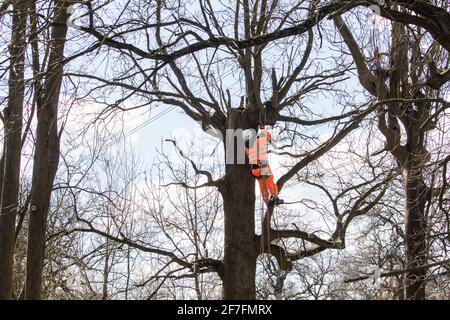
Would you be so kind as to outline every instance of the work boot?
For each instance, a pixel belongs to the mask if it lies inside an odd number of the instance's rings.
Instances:
[[[277,197],[275,198],[272,197],[268,202],[268,207],[273,207],[274,205],[278,206],[279,205],[284,204],[284,200]]]

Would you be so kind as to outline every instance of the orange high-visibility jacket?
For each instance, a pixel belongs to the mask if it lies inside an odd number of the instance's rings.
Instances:
[[[271,134],[265,129],[263,129],[263,131],[259,133],[253,144],[253,145],[248,148],[248,153],[249,163],[252,164],[257,164],[259,160],[260,161],[267,161],[268,159],[268,155],[267,144],[271,142]]]

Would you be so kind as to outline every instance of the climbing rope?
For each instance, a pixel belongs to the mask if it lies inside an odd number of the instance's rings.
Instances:
[[[264,227],[264,217],[265,215],[263,198],[261,192],[260,195],[260,211],[261,223],[261,227],[260,246],[260,255],[261,257],[264,253],[264,237],[263,233]]]

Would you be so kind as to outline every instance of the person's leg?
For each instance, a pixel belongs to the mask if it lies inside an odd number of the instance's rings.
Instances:
[[[267,187],[270,193],[273,198],[277,198],[278,196],[278,188],[275,182],[274,181],[273,175],[269,175],[271,176],[267,176],[265,179]]]
[[[263,199],[263,201],[267,204],[269,200],[269,191],[267,187],[266,180],[263,176],[262,178],[258,179],[259,187],[260,187],[260,191],[262,195]]]
[[[263,201],[267,204],[269,200],[269,192],[266,185],[264,177],[262,177],[261,172],[261,168],[259,167],[252,169],[252,174],[257,180],[259,184],[260,191],[261,195],[262,193]]]
[[[284,203],[284,200],[280,199],[278,196],[279,192],[278,187],[274,180],[274,177],[271,171],[269,166],[267,165],[262,172],[263,173],[265,172],[267,175],[265,177],[266,186],[271,195],[271,198],[267,204],[269,207],[275,205],[279,205]]]

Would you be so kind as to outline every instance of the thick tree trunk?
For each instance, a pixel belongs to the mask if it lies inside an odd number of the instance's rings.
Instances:
[[[255,220],[254,216],[255,208],[255,180],[250,172],[250,166],[247,164],[233,164],[226,164],[225,180],[221,191],[224,203],[225,227],[224,269],[223,286],[223,298],[227,300],[233,300],[237,299],[242,300],[255,299],[256,295],[255,282],[257,253],[254,246],[255,232]],[[240,116],[231,112],[228,128],[242,128],[243,126],[238,124]]]
[[[254,244],[255,231],[254,206],[255,199],[254,192],[255,188],[254,179],[250,173],[248,165],[227,165],[226,172],[226,182],[224,197],[225,229],[224,274],[223,284],[224,288],[224,299],[230,300],[235,299],[255,299],[256,295],[255,288],[256,264],[257,255]]]
[[[33,169],[28,245],[26,288],[25,299],[41,299],[42,279],[44,260],[45,240],[48,214],[53,182],[55,177],[59,159],[59,141],[57,120],[58,112],[58,103],[63,71],[63,56],[66,39],[68,14],[67,9],[69,2],[65,1],[55,1],[54,22],[50,44],[51,48],[48,68],[43,90],[44,97],[42,106],[38,106],[38,116],[36,140]]]
[[[12,278],[13,274],[14,240],[19,191],[20,171],[21,150],[22,120],[24,93],[24,61],[26,41],[25,42],[26,30],[26,1],[14,1],[13,6],[13,20],[10,53],[9,93],[7,106],[3,112],[4,122],[4,140],[3,153],[0,162],[1,177],[0,178],[1,196],[0,209],[1,207],[0,222],[0,300],[9,299],[13,298]]]
[[[406,249],[406,269],[410,270],[418,269],[405,273],[405,298],[411,300],[421,300],[425,299],[425,293],[427,269],[418,268],[427,264],[427,241],[426,237],[427,233],[426,226],[427,226],[425,214],[426,198],[427,189],[424,182],[421,170],[410,167],[404,170],[404,178],[406,198],[405,223]]]

